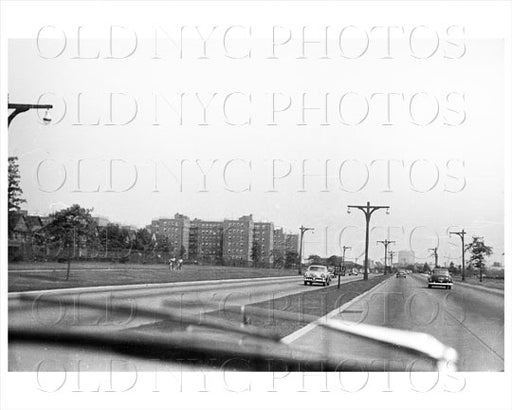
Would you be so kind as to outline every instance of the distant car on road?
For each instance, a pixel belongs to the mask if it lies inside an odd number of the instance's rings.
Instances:
[[[331,277],[330,273],[326,267],[322,265],[310,265],[304,275],[304,285],[312,285],[315,283],[320,283],[324,286],[329,286]]]
[[[352,269],[348,269],[348,275],[351,276],[358,276],[359,272],[358,268],[350,268]]]
[[[438,286],[443,287],[447,289],[451,289],[453,285],[453,281],[448,269],[440,268],[435,268],[428,278],[428,288],[433,288],[431,287]]]
[[[400,270],[396,273],[396,277],[399,278],[406,278],[407,276],[407,274],[405,270]]]

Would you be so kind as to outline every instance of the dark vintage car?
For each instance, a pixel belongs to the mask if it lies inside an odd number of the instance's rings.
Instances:
[[[453,285],[453,281],[448,269],[435,268],[428,278],[428,289],[436,286],[443,287],[447,289],[451,289]]]

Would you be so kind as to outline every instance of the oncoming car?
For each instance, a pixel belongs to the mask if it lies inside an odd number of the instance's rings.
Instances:
[[[438,286],[443,287],[447,289],[452,289],[453,281],[448,269],[439,268],[435,268],[431,274],[428,278],[428,288],[433,288],[431,287]]]
[[[407,276],[407,274],[405,270],[400,270],[396,273],[396,277],[399,278],[406,278]]]
[[[304,275],[304,285],[311,285],[315,283],[319,283],[325,286],[330,284],[330,274],[328,270],[325,266],[319,265],[311,265],[307,270]]]

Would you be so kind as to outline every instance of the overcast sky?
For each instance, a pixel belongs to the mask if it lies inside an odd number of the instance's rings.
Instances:
[[[340,58],[338,54],[323,60],[321,47],[299,60],[300,48],[282,46],[276,59],[266,58],[272,55],[269,40],[253,41],[251,59],[227,58],[219,43],[213,42],[208,51],[209,59],[197,59],[203,50],[197,39],[186,43],[184,58],[178,60],[174,46],[162,40],[155,55],[155,40],[139,40],[135,53],[127,59],[107,59],[109,41],[82,42],[81,57],[101,56],[97,59],[77,59],[76,43],[71,40],[61,57],[45,58],[59,51],[60,42],[41,42],[39,50],[34,40],[11,40],[9,44],[9,102],[35,103],[44,93],[53,93],[40,101],[55,104],[50,125],[43,125],[34,111],[17,116],[9,130],[9,154],[18,156],[27,211],[44,215],[75,202],[115,221],[144,227],[154,218],[182,213],[191,217],[219,220],[252,213],[255,219],[269,221],[296,233],[301,224],[316,228],[314,234],[307,233],[305,253],[338,254],[340,244],[354,247],[349,259],[362,255],[364,217],[360,211],[346,212],[348,204],[390,205],[390,216],[380,210],[373,215],[370,258],[381,259],[384,250],[374,243],[387,237],[397,241],[394,250],[413,248],[419,258],[425,258],[439,236],[441,262],[460,255],[458,238],[448,239],[447,230],[464,227],[469,235],[483,236],[496,252],[492,260],[503,261],[503,150],[503,46],[500,41],[465,39],[466,54],[459,58],[444,58],[442,52],[429,59],[415,59],[404,53],[392,59],[378,58],[376,52],[359,59]],[[230,48],[234,56],[243,56],[249,47],[242,39]],[[381,93],[398,93],[404,96],[391,96],[391,122]],[[131,42],[115,43],[114,55],[130,52]],[[125,93],[113,96],[113,125],[109,125],[109,93]],[[308,110],[302,119],[303,93],[306,106],[321,106],[321,110]],[[358,42],[347,43],[346,53],[358,53]],[[458,47],[444,45],[446,52],[456,54]],[[433,97],[439,100],[439,114],[435,116]],[[307,173],[322,175],[302,179],[303,165]],[[273,97],[276,109],[289,108],[272,116]],[[411,115],[409,103],[412,95],[425,92],[414,99]],[[391,161],[391,177],[389,181],[385,161]],[[135,116],[128,125],[117,125]],[[181,100],[182,126],[178,113]],[[365,100],[370,104],[367,117]]]

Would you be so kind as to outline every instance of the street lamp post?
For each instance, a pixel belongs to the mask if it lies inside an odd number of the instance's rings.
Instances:
[[[369,225],[371,217],[374,212],[379,209],[386,209],[389,214],[389,206],[371,206],[369,201],[365,206],[362,205],[349,205],[347,210],[348,214],[352,208],[359,209],[364,213],[366,221],[365,249],[364,275],[364,280],[368,280],[368,261],[369,239]]]
[[[8,103],[8,109],[13,109],[14,111],[9,115],[8,120],[8,127],[9,127],[13,119],[18,115],[31,109],[43,109],[48,110],[53,108],[53,106],[48,104],[24,104],[12,103]],[[44,123],[49,123],[51,120],[46,115],[43,119]]]
[[[298,275],[302,275],[302,259],[303,245],[303,241],[304,233],[310,230],[314,230],[314,228],[308,228],[301,225],[299,229],[300,229],[300,234],[299,253],[299,260]]]
[[[465,281],[465,243],[464,237],[467,232],[465,232],[463,228],[461,231],[451,232],[450,231],[450,235],[454,234],[459,236],[461,238],[462,246],[462,256],[461,275],[461,281]]]
[[[439,267],[438,266],[438,247],[433,247],[435,248],[430,248],[427,250],[432,251],[433,251],[433,253],[435,260],[435,268]]]
[[[383,240],[385,241],[377,241],[377,243],[381,243],[384,245],[385,251],[385,267],[384,274],[387,274],[388,269],[387,268],[387,262],[388,246],[391,244],[397,243],[395,241],[391,241],[387,239]]]
[[[343,246],[342,249],[343,253],[342,254],[342,270],[344,273],[345,269],[345,254],[346,250],[351,249],[353,249],[349,246]],[[341,278],[341,272],[339,272],[338,277],[338,286],[337,284],[338,289],[340,288]]]

